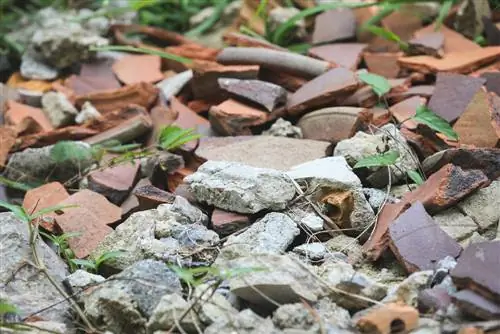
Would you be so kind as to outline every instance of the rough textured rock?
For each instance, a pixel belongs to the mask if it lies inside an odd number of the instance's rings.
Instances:
[[[381,189],[369,188],[363,188],[363,193],[367,199],[374,212],[377,212],[383,205],[387,199],[387,203],[395,203],[399,200],[390,195],[387,196],[386,191],[380,190]]]
[[[43,110],[46,115],[49,119],[54,128],[58,128],[73,123],[78,112],[77,110],[64,94],[59,92],[47,92],[42,98],[42,102]]]
[[[359,262],[363,259],[363,251],[358,239],[340,233],[326,242],[325,245],[330,252],[340,252],[348,256],[348,260],[350,264],[355,264]]]
[[[107,266],[117,270],[121,270],[137,261],[148,258],[152,258],[175,262],[176,258],[179,254],[187,255],[199,247],[207,246],[219,240],[216,233],[209,230],[204,226],[209,218],[198,209],[192,206],[183,197],[177,197],[173,204],[162,204],[156,209],[141,211],[133,214],[106,237],[92,255],[97,256],[105,252],[120,250],[126,251],[123,255],[107,262]],[[195,259],[210,259],[215,255],[210,249],[197,254]],[[189,261],[190,257],[182,257],[185,261]]]
[[[277,334],[281,332],[275,328],[270,318],[265,319],[255,314],[251,309],[247,309],[232,317],[229,320],[225,319],[215,323],[206,328],[204,334],[231,334],[235,333],[242,334],[258,334],[262,333]]]
[[[77,294],[89,287],[96,285],[105,281],[105,278],[99,275],[91,274],[84,270],[78,269],[73,273],[67,276],[64,280],[64,284],[71,294]]]
[[[38,80],[53,80],[57,78],[59,74],[58,70],[42,62],[39,57],[34,51],[28,51],[23,54],[21,61],[21,65],[20,70],[22,76],[27,79]]]
[[[458,208],[468,216],[471,217],[481,230],[486,229],[498,223],[500,216],[500,209],[499,211],[500,203],[500,180],[492,182],[489,186],[478,190],[474,193],[457,204]]]
[[[375,155],[379,152],[383,152],[387,147],[391,150],[399,152],[399,157],[394,165],[390,167],[392,180],[392,184],[406,177],[405,172],[418,169],[417,162],[418,160],[404,138],[394,125],[389,124],[382,127],[380,132],[373,135],[362,132],[358,132],[354,137],[339,142],[335,148],[334,152],[334,156],[343,156],[351,166],[354,166],[357,162],[366,157],[371,155]],[[368,181],[375,187],[383,187],[389,182],[387,167],[374,167],[373,174],[368,177]]]
[[[39,181],[49,179],[64,182],[84,171],[92,165],[93,159],[76,161],[69,159],[63,162],[56,163],[51,157],[50,153],[53,146],[46,146],[42,148],[29,148],[22,151],[12,154],[8,162],[4,176],[12,180],[15,180],[28,182],[37,180]],[[80,144],[89,147],[85,142]]]
[[[305,211],[301,209],[297,208],[291,208],[287,213],[289,217],[297,223],[297,225],[301,226],[307,230],[313,232],[318,232],[324,230],[324,222],[322,218],[318,216],[318,214],[314,212]]]
[[[294,248],[293,251],[295,253],[304,256],[308,259],[315,261],[322,260],[328,251],[328,250],[324,244],[319,242],[315,242],[311,243],[303,244]]]
[[[21,222],[11,213],[0,213],[0,240],[2,240],[2,247],[0,247],[0,257],[2,264],[0,268],[0,299],[4,299],[19,309],[19,316],[24,317],[43,310],[38,316],[50,321],[63,322],[68,319],[70,306],[58,292],[42,272],[30,264],[35,262],[30,245],[30,236],[27,223]],[[59,285],[68,274],[66,266],[61,258],[40,239],[36,243],[36,248],[39,258],[44,264],[48,272]]]
[[[386,297],[381,301],[384,303],[396,303],[398,302],[413,306],[417,306],[419,292],[423,290],[428,287],[428,282],[432,277],[434,273],[432,270],[427,270],[414,273],[400,283],[390,288],[388,292]]]
[[[144,260],[136,263],[116,275],[112,276],[104,283],[93,289],[84,296],[85,313],[96,325],[103,326],[112,332],[128,334],[139,333],[146,333],[146,319],[152,316],[162,297],[167,294],[181,293],[181,285],[178,276],[162,262],[150,260]]]
[[[197,201],[213,205],[219,208],[233,211],[241,213],[256,213],[260,211],[268,209],[273,210],[283,210],[288,202],[295,196],[295,189],[291,181],[282,173],[275,170],[252,167],[238,163],[230,162],[222,162],[209,161],[198,168],[197,172],[185,178],[185,180]]]
[[[478,230],[478,227],[472,218],[468,216],[461,213],[458,209],[454,208],[450,208],[437,214],[433,216],[434,221],[440,226],[442,230],[455,240],[460,241],[471,237],[474,232]]]
[[[275,136],[280,137],[299,138],[303,138],[302,131],[299,127],[291,125],[292,123],[282,118],[278,118],[269,129],[262,132],[262,135]]]
[[[232,259],[250,254],[279,254],[285,251],[295,238],[301,233],[295,222],[285,214],[272,212],[263,217],[262,219],[253,224],[244,232],[235,236],[230,236],[221,251],[221,256],[225,259]]]
[[[228,299],[216,290],[214,292],[214,287],[207,284],[199,284],[194,291],[193,298],[200,298],[199,306],[195,307],[195,309],[200,320],[204,325],[210,325],[213,323],[229,320],[231,316],[235,316],[238,312],[231,304]]]
[[[90,103],[92,102],[86,101],[82,106],[81,110],[75,118],[75,122],[78,124],[84,124],[85,122],[100,118],[101,117],[101,113]]]
[[[165,294],[160,300],[153,312],[146,326],[148,333],[155,333],[155,331],[167,331],[171,328],[176,325],[176,322],[189,306],[189,303],[184,300],[181,295],[177,293]],[[183,330],[190,332],[196,331],[196,326],[200,326],[199,321],[195,313],[193,312],[184,317],[179,323]]]

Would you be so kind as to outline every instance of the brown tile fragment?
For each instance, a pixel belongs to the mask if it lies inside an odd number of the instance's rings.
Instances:
[[[63,185],[58,182],[51,182],[30,190],[25,195],[22,206],[23,206],[27,213],[32,214],[37,211],[58,205],[70,196]],[[52,219],[42,219],[40,221],[40,225],[48,231],[53,232],[54,230],[54,224]],[[45,214],[44,217],[56,217],[56,212]]]
[[[62,140],[81,140],[97,134],[98,131],[80,126],[70,126],[62,128],[56,129],[50,131],[21,136],[17,138],[16,144],[13,150],[21,150],[30,147],[41,147],[54,144]]]
[[[83,95],[105,91],[114,90],[120,88],[121,86],[112,70],[112,66],[115,60],[107,58],[102,59],[97,59],[91,62],[86,63],[82,63],[79,75],[73,75],[65,80],[64,85],[73,91],[77,95]]]
[[[436,80],[436,85],[434,93],[429,102],[428,107],[435,113],[449,122],[456,120],[465,110],[481,87],[486,81],[485,79],[472,77],[460,74],[446,73],[438,73]]]
[[[259,79],[268,82],[275,84],[284,88],[290,92],[294,92],[301,88],[305,84],[309,81],[302,77],[297,76],[287,73],[269,69],[270,68],[262,68],[259,72]]]
[[[112,69],[120,81],[126,85],[136,84],[142,82],[154,83],[161,80],[165,77],[161,71],[161,57],[154,55],[129,55],[121,58],[112,65]]]
[[[211,62],[205,62],[197,61],[193,67],[193,77],[191,81],[191,86],[195,99],[212,99],[217,98],[220,94],[221,90],[218,84],[218,79],[223,78],[246,79],[257,79],[259,70],[259,66],[255,65],[236,65],[226,66]]]
[[[287,104],[287,111],[292,115],[300,115],[309,109],[318,108],[335,102],[346,97],[358,88],[359,84],[354,73],[347,69],[341,67],[332,69],[308,82],[293,94],[289,98]]]
[[[133,193],[136,197],[138,201],[140,210],[147,210],[152,209],[158,207],[158,205],[168,203],[173,203],[175,199],[175,195],[166,191],[160,189],[152,185],[146,185],[135,189]]]
[[[15,130],[13,128],[4,126],[0,126],[0,167],[4,166],[7,160],[8,154],[11,149],[15,144],[17,135]]]
[[[201,100],[192,100],[188,102],[187,107],[189,108],[196,113],[199,114],[203,113],[208,112],[213,103],[206,100],[203,100],[199,99]]]
[[[382,53],[364,52],[363,57],[369,71],[369,72],[377,74],[383,76],[387,78],[397,78],[401,71],[400,67],[398,63],[398,59],[402,56],[401,52]]]
[[[250,127],[266,123],[268,114],[260,110],[251,107],[232,99],[229,99],[218,105],[211,108],[209,112],[209,119],[212,126],[216,131],[223,135],[233,136],[240,135],[251,135],[252,133]]]
[[[287,97],[287,91],[283,88],[277,85],[263,81],[257,80],[243,80],[227,78],[218,79],[218,83],[221,88],[231,94],[233,97],[257,104],[272,112],[278,105],[286,103]]]
[[[386,96],[390,104],[391,103],[397,103],[401,101],[411,97],[418,96],[424,98],[428,100],[433,94],[436,86],[430,85],[416,85],[418,86],[413,86],[405,90],[390,92]]]
[[[401,133],[405,138],[409,144],[417,154],[420,160],[422,160],[432,155],[437,152],[437,149],[433,142],[429,140],[426,136],[416,133],[410,130],[406,127],[402,127],[400,130]]]
[[[487,320],[495,320],[500,318],[500,305],[495,303],[480,295],[471,290],[461,290],[453,295],[454,304],[458,306],[458,308],[468,314],[472,315],[477,318]]]
[[[480,76],[486,80],[485,86],[488,92],[492,92],[499,96],[500,96],[500,72],[485,72],[487,73],[482,73]]]
[[[121,205],[120,207],[122,211],[122,218],[125,219],[133,213],[139,211],[139,202],[137,198],[134,194],[134,191],[139,188],[148,185],[152,184],[151,183],[148,178],[141,178],[143,179],[139,180],[127,198]]]
[[[7,108],[4,118],[7,124],[12,124],[15,128],[16,132],[29,134],[32,133],[54,130],[53,127],[46,115],[45,115],[41,109],[32,107],[27,105],[16,102],[12,100],[8,100],[6,104]]]
[[[18,72],[14,73],[8,80],[6,85],[13,88],[30,90],[40,92],[48,92],[52,87],[53,82],[49,81],[39,80],[34,80],[26,79]]]
[[[489,100],[487,92],[483,89],[479,89],[453,127],[453,128],[458,135],[460,144],[471,145],[479,148],[484,147],[491,148],[496,147],[499,140],[499,136],[493,127],[492,116],[492,107]]]
[[[138,180],[140,165],[139,161],[132,164],[122,164],[117,166],[106,168],[102,170],[91,172],[88,176],[88,189],[103,195],[112,203],[118,205],[122,204],[127,197]]]
[[[337,143],[342,140],[352,137],[356,132],[361,131],[367,128],[373,116],[369,110],[361,108],[349,107],[333,107],[331,108],[326,108],[314,111],[303,116],[297,124],[301,129],[303,134],[303,138],[308,139],[327,141],[333,143]]]
[[[451,305],[452,301],[451,297],[445,287],[437,285],[432,288],[428,288],[423,290],[419,292],[418,297],[418,308],[421,313],[429,314],[432,313],[432,314],[440,310],[446,310],[450,304]]]
[[[500,96],[497,95],[493,93],[489,93],[488,96],[490,115],[491,122],[490,123],[496,134],[499,139],[500,137]]]
[[[417,201],[396,219],[389,227],[389,231],[390,241],[389,246],[399,261],[409,273],[425,270],[434,270],[437,262],[447,256],[455,258],[459,255],[462,249],[460,245],[437,225],[432,218],[426,211],[421,202]]]
[[[449,28],[445,25],[441,25],[437,32],[444,34],[444,46],[443,46],[445,54],[455,52],[459,52],[476,50],[480,50],[481,46],[470,40],[461,34],[452,29]],[[435,22],[415,32],[415,38],[421,38],[428,34],[436,32]]]
[[[158,88],[149,83],[140,83],[127,86],[114,90],[101,91],[77,96],[76,99],[76,104],[79,109],[86,101],[90,101],[95,108],[102,114],[127,107],[132,104],[139,105],[147,109],[151,108],[158,96]]]
[[[402,57],[398,59],[399,65],[403,68],[424,73],[453,72],[466,74],[471,72],[478,68],[495,60],[500,56],[500,47],[485,47],[478,50],[469,50],[471,49],[446,53],[441,59],[429,56],[422,56]]]
[[[391,303],[386,305],[376,306],[360,317],[356,322],[356,326],[359,331],[363,333],[381,333],[386,334],[390,333],[403,332],[407,333],[418,327],[419,315],[417,310],[410,306],[401,304]]]
[[[500,302],[500,270],[500,258],[498,255],[500,252],[500,241],[485,241],[487,242],[475,243],[470,245],[464,250],[451,274],[454,283],[460,289],[469,289],[497,303]]]
[[[174,123],[176,125],[183,128],[195,128],[196,132],[204,136],[208,136],[209,137],[214,135],[214,132],[211,127],[209,121],[205,118],[199,115],[193,111],[184,104],[178,99],[173,96],[170,101],[170,107],[174,112],[178,114],[177,118]]]
[[[257,38],[252,37],[241,33],[233,32],[229,32],[223,35],[223,40],[225,44],[229,46],[252,47],[259,47],[272,49],[277,50],[286,51],[286,49],[282,48],[263,39]]]
[[[328,44],[314,47],[310,48],[308,52],[309,56],[324,60],[349,69],[353,71],[357,69],[361,60],[363,51],[368,45],[364,43],[337,43],[333,44]]]
[[[442,58],[444,53],[443,49],[444,45],[445,38],[443,32],[435,32],[431,33],[428,33],[412,39],[408,42],[410,54],[415,55],[427,55],[439,58]]]
[[[315,44],[350,39],[356,36],[356,19],[352,10],[347,8],[338,8],[340,9],[335,9],[324,12],[316,16],[314,29],[312,37],[312,42]]]
[[[450,163],[465,170],[470,169],[481,170],[490,180],[494,180],[500,177],[500,149],[494,148],[489,149],[483,148],[484,149],[474,148],[470,149],[462,148],[454,148],[439,152],[423,161],[423,167],[426,174],[430,175],[435,173],[444,166]]]
[[[230,212],[215,208],[212,213],[211,219],[212,225],[213,230],[220,236],[226,236],[238,231],[250,225],[251,223],[250,216],[237,213]]]
[[[426,100],[418,96],[415,96],[410,98],[396,104],[390,107],[389,110],[394,118],[400,123],[404,121],[401,126],[411,129],[415,129],[417,126],[417,122],[409,118],[414,116],[418,107],[424,105],[425,105]]]

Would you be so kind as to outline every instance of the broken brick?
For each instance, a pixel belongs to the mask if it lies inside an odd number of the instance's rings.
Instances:
[[[454,121],[461,116],[486,80],[481,78],[476,78],[459,74],[445,73],[438,73],[436,80],[436,85],[434,93],[429,102],[428,107],[435,113],[447,121],[450,122]]]
[[[134,194],[134,191],[139,188],[148,185],[152,184],[151,183],[148,178],[141,178],[143,179],[139,180],[127,198],[121,205],[120,207],[122,211],[122,218],[125,219],[129,217],[132,213],[136,212],[140,209],[139,206],[139,202],[137,198]]]
[[[136,84],[142,82],[155,83],[165,78],[161,70],[161,57],[154,55],[129,55],[121,58],[112,65],[112,69],[120,81],[126,85]]]
[[[445,38],[442,32],[431,32],[412,39],[408,42],[409,46],[409,50],[410,54],[415,55],[427,55],[439,58],[442,58],[444,51],[443,52],[444,42]]]
[[[422,98],[418,96],[414,96],[396,104],[390,107],[389,110],[393,117],[400,123],[402,123],[402,127],[405,127],[409,129],[415,129],[417,126],[417,122],[411,119],[411,117],[415,116],[417,108],[420,106],[424,106],[426,101]]]
[[[477,318],[487,320],[497,320],[500,316],[500,305],[493,302],[474,292],[470,290],[462,290],[452,295],[454,304],[457,305],[460,310]]]
[[[137,83],[139,84],[130,85],[114,90],[101,91],[77,96],[75,102],[78,108],[81,108],[84,102],[88,101],[102,114],[127,107],[132,104],[139,105],[147,109],[152,107],[157,98],[159,90],[153,85],[149,83]]]
[[[135,161],[133,164],[124,164],[107,168],[106,169],[92,172],[88,175],[88,189],[104,195],[111,203],[118,205],[122,204],[131,191],[137,180],[139,175],[140,163]]]
[[[267,113],[243,104],[233,99],[229,99],[218,105],[211,108],[209,112],[209,119],[212,126],[216,131],[223,135],[231,136],[244,135],[251,135],[252,133],[250,128],[264,123],[268,120]]]
[[[175,195],[166,191],[160,189],[152,185],[146,185],[135,189],[133,193],[136,197],[138,201],[140,210],[147,210],[157,208],[161,204],[167,203],[172,204],[175,199]]]
[[[499,140],[499,138],[492,123],[492,107],[487,92],[483,89],[479,89],[453,127],[453,128],[458,135],[460,144],[467,145],[471,145],[479,148],[484,147],[491,148],[496,147]]]
[[[309,56],[324,60],[337,65],[355,71],[358,67],[358,66],[361,61],[363,50],[369,45],[362,43],[337,43],[333,44],[322,45],[310,48],[308,51]]]
[[[287,97],[287,93],[285,89],[277,85],[263,81],[257,80],[243,80],[227,78],[222,78],[218,80],[219,86],[233,96],[262,106],[269,111],[273,111],[278,105],[286,103]]]
[[[244,228],[250,225],[251,221],[249,216],[237,213],[230,212],[215,208],[212,213],[211,219],[212,225],[213,230],[221,236],[227,236]]]
[[[319,108],[326,105],[334,103],[348,96],[358,88],[359,83],[353,71],[340,67],[332,69],[325,73],[309,81],[289,97],[287,104],[287,111],[292,115],[297,116],[302,114],[307,110],[315,108]]]
[[[43,209],[56,206],[66,199],[70,196],[63,185],[58,182],[51,182],[30,190],[25,195],[22,206],[28,214],[32,214]],[[48,231],[53,232],[54,230],[54,226],[53,219],[44,219],[45,218],[40,219],[40,225]],[[45,217],[54,217],[56,213],[49,213],[43,216]]]
[[[290,92],[295,92],[303,86],[308,80],[302,77],[297,76],[287,73],[269,69],[267,68],[262,68],[259,72],[259,79],[268,82],[275,84],[282,87]]]
[[[121,87],[121,86],[112,70],[112,66],[115,60],[103,58],[105,59],[96,59],[89,63],[83,63],[79,75],[73,75],[66,79],[63,86],[70,88],[76,95],[83,95],[106,91],[115,90]]]
[[[8,154],[11,149],[15,144],[17,135],[15,130],[13,128],[4,126],[0,126],[0,167],[4,166],[7,160]]]
[[[10,100],[7,103],[7,110],[5,113],[5,118],[8,123],[14,126],[17,133],[26,133],[26,134],[53,130],[53,127],[47,117],[40,108],[33,108],[33,107]]]
[[[457,262],[457,264],[451,272],[451,276],[456,286],[460,289],[467,289],[472,290],[488,299],[496,302],[500,302],[500,280],[497,278],[500,277],[500,258],[498,255],[500,251],[500,241],[487,241],[469,245],[463,252]]]
[[[369,71],[369,72],[377,74],[383,76],[387,78],[397,78],[401,70],[397,60],[402,56],[401,52],[386,53],[382,53],[364,52],[363,57]]]
[[[413,86],[405,90],[398,90],[393,92],[389,92],[386,97],[390,103],[397,103],[412,97],[417,96],[428,99],[434,94],[435,86],[431,85],[419,85],[417,86]]]
[[[356,326],[359,331],[363,333],[379,333],[383,334],[404,332],[407,333],[418,327],[419,318],[419,314],[417,310],[410,306],[393,303],[384,305],[376,306],[360,317],[356,322]]]
[[[308,139],[328,141],[335,144],[342,140],[352,137],[359,131],[362,131],[367,128],[373,116],[369,110],[361,108],[349,107],[334,107],[330,108],[326,108],[314,111],[303,116],[297,124],[301,129],[303,134],[303,138]]]
[[[460,245],[437,225],[428,214],[421,202],[417,201],[396,219],[389,227],[390,242],[389,246],[399,261],[409,273],[425,270],[434,270],[438,261],[448,256],[455,258],[459,255],[462,249]]]
[[[246,79],[257,79],[259,70],[259,66],[251,65],[238,65],[226,66],[211,62],[202,62],[200,61],[195,63],[193,70],[193,77],[191,81],[191,86],[195,99],[210,99],[219,98],[222,92],[217,79],[223,78]]]
[[[341,8],[337,9],[333,9],[320,14],[316,16],[314,30],[312,36],[312,42],[315,44],[345,40],[350,39],[356,36],[356,19],[352,10],[348,8]],[[333,21],[336,24],[332,24]]]

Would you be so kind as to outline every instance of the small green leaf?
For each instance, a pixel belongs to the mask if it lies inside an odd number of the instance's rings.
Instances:
[[[14,306],[4,301],[1,301],[0,299],[0,319],[4,314],[11,313],[15,313],[15,314],[19,313],[18,309]]]
[[[111,259],[119,257],[124,255],[125,253],[125,251],[110,251],[102,254],[95,260],[97,267],[101,266],[99,265]]]
[[[362,81],[370,86],[378,97],[381,97],[387,93],[391,90],[391,88],[390,84],[387,79],[379,75],[371,73],[366,72],[362,72],[358,74],[358,78]]]
[[[194,133],[194,129],[184,129],[177,126],[172,125],[162,129],[159,136],[159,144],[163,149],[168,150],[172,150],[177,148],[190,141],[195,140],[201,137],[200,135]]]
[[[57,163],[62,163],[68,161],[74,161],[74,162],[92,159],[92,152],[91,148],[84,145],[80,143],[71,141],[60,141],[51,148],[50,155],[52,160]]]
[[[396,162],[399,157],[399,152],[391,150],[384,153],[368,156],[358,161],[353,168],[372,167],[377,167],[388,166],[392,165]]]
[[[414,183],[418,185],[422,185],[425,181],[424,180],[418,171],[410,170],[411,171],[407,171],[407,174]]]
[[[94,261],[81,259],[72,259],[69,261],[74,264],[83,268],[86,268],[91,269],[95,271],[97,269]]]
[[[7,209],[13,213],[18,219],[24,222],[29,223],[30,221],[31,220],[29,216],[26,212],[24,208],[18,205],[11,204],[0,200],[0,207],[3,207]]]
[[[435,131],[443,134],[451,140],[458,141],[459,138],[457,133],[453,129],[447,121],[439,116],[433,112],[426,106],[419,106],[416,111],[416,114],[411,119],[424,124],[428,126]]]

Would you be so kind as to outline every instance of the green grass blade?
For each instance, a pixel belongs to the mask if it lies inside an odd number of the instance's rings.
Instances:
[[[0,176],[0,184],[4,185],[10,188],[23,191],[28,191],[40,185],[30,185],[26,184],[16,181],[11,180],[2,176]]]
[[[436,114],[426,106],[419,106],[416,111],[416,115],[411,118],[418,122],[422,123],[426,125],[435,131],[443,134],[450,139],[456,141],[459,139],[458,135],[447,121]]]
[[[193,37],[201,35],[205,32],[207,31],[216,24],[221,16],[223,11],[227,4],[227,0],[220,0],[215,8],[214,12],[211,16],[211,17],[206,20],[202,23],[193,29],[184,34],[188,37]]]
[[[391,150],[384,153],[368,156],[358,161],[353,168],[355,169],[365,167],[365,168],[370,167],[380,167],[393,165],[399,157],[399,152]]]
[[[159,57],[167,59],[183,63],[190,63],[193,61],[188,58],[179,56],[169,53],[161,51],[143,48],[128,46],[108,45],[110,46],[92,47],[89,49],[92,51],[120,51],[140,53],[161,56]]]
[[[445,0],[442,4],[440,8],[438,16],[435,21],[435,31],[438,31],[442,25],[444,21],[444,20],[449,13],[451,9],[455,2],[455,0]]]
[[[28,214],[26,212],[23,207],[3,201],[0,200],[0,207],[6,208],[7,209],[13,213],[19,219],[24,222],[30,222],[30,218]]]
[[[416,184],[418,185],[422,185],[425,181],[424,180],[420,174],[419,172],[412,170],[411,171],[407,171],[407,174],[410,179]]]

